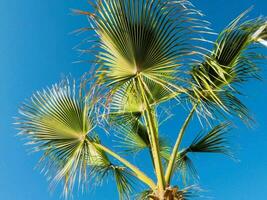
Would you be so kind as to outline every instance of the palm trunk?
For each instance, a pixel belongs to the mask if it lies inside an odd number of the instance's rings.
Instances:
[[[172,187],[174,188],[169,187],[164,190],[163,197],[161,197],[157,194],[155,193],[151,194],[148,198],[150,199],[148,200],[184,200],[184,196],[182,192],[178,190],[178,187]]]

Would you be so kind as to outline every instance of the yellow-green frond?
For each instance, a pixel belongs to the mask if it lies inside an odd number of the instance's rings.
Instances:
[[[201,64],[194,66],[191,73],[192,77],[192,95],[194,98],[194,102],[201,102],[199,109],[199,113],[204,113],[211,117],[220,109],[229,114],[233,114],[238,116],[242,119],[246,120],[250,118],[246,108],[237,97],[238,93],[237,86],[252,78],[259,78],[258,73],[259,70],[257,64],[257,60],[264,58],[262,55],[255,53],[255,46],[259,41],[265,39],[266,21],[264,18],[259,18],[241,22],[248,11],[246,11],[237,18],[227,27],[220,33],[211,54],[205,56],[205,60]]]
[[[97,183],[103,182],[103,179],[112,176],[115,178],[120,196],[125,197],[129,196],[131,189],[131,182],[132,174],[124,167],[117,166],[110,161],[107,155],[103,150],[98,148],[96,144],[101,144],[100,140],[93,130],[96,125],[94,119],[94,112],[93,102],[90,102],[90,93],[85,96],[76,93],[75,83],[72,84],[67,80],[61,83],[53,85],[52,88],[45,89],[41,92],[36,92],[30,100],[21,107],[20,112],[21,116],[17,119],[17,123],[22,135],[26,136],[29,140],[28,144],[33,145],[33,150],[44,152],[39,162],[42,172],[46,175],[51,182],[51,188],[53,188],[61,181],[64,183],[63,196],[68,197],[72,192],[76,184],[84,190],[92,188]],[[88,184],[89,181],[93,181],[94,184]]]
[[[172,98],[183,90],[181,86],[185,84],[184,78],[181,78],[179,68],[182,64],[188,55],[192,55],[192,52],[197,52],[196,48],[192,45],[192,41],[196,39],[195,33],[204,33],[206,29],[206,25],[200,20],[195,18],[200,16],[200,12],[194,9],[192,4],[186,0],[171,1],[155,0],[101,0],[94,4],[94,12],[79,12],[88,16],[93,27],[99,38],[98,44],[96,45],[99,69],[97,71],[100,83],[110,86],[115,84],[120,85],[126,82],[132,84],[136,81],[130,81],[140,75],[147,86],[146,90],[151,89],[149,85],[157,85],[157,92],[162,94],[166,92],[170,94],[164,96],[165,100]],[[154,95],[148,98],[154,99]],[[115,87],[112,87],[113,92]]]
[[[64,194],[66,197],[73,188],[74,184],[77,179],[81,182],[86,180],[87,163],[93,148],[86,139],[88,134],[89,134],[93,131],[94,127],[93,121],[90,115],[92,109],[87,102],[85,98],[76,94],[74,82],[72,86],[67,79],[67,81],[54,85],[50,88],[44,90],[40,92],[36,92],[27,103],[23,104],[20,110],[21,115],[17,122],[22,134],[26,136],[34,146],[34,151],[43,151],[44,155],[40,161],[44,161],[45,169],[49,172],[54,172],[54,175],[49,174],[52,180],[52,185],[54,186],[60,181],[64,179]]]

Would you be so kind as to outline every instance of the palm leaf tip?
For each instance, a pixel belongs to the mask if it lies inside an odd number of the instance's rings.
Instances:
[[[67,197],[74,187],[75,180],[79,179],[79,183],[85,182],[87,174],[87,162],[93,162],[89,158],[93,148],[88,138],[88,134],[92,133],[94,126],[91,114],[91,109],[85,97],[76,94],[75,88],[75,84],[71,85],[68,80],[63,83],[57,84],[41,92],[36,92],[28,102],[24,104],[19,111],[21,115],[17,120],[18,127],[21,134],[27,136],[33,146],[34,151],[43,151],[44,153],[40,161],[44,167],[45,173],[49,174],[49,179],[52,179],[51,186],[54,187],[59,181],[64,180],[64,190],[63,194]]]
[[[254,33],[252,37],[257,41],[267,47],[267,22],[266,20],[265,24],[264,24]]]
[[[133,178],[132,174],[123,168],[121,168],[115,167],[113,171],[117,187],[117,188],[119,195],[119,199],[122,200],[126,200],[130,199],[130,196],[133,191],[133,182],[132,178]]]
[[[199,199],[204,196],[201,195],[202,192],[204,192],[203,189],[202,189],[197,185],[192,185],[187,187],[186,187],[182,189],[179,192],[178,190],[178,194],[182,194],[183,196],[183,200],[198,199]]]
[[[183,184],[186,185],[192,180],[195,181],[199,180],[199,178],[197,170],[193,162],[190,157],[182,152],[178,155],[178,156],[176,160],[176,165],[175,170],[179,172],[182,178]]]

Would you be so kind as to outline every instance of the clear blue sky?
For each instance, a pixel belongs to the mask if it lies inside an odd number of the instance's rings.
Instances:
[[[91,68],[89,64],[73,64],[77,60],[81,60],[78,53],[72,48],[79,43],[85,36],[74,36],[69,33],[88,24],[85,18],[81,16],[72,16],[70,8],[85,9],[89,7],[86,0],[70,0],[66,1],[60,0],[48,0],[44,1],[38,0],[0,0],[0,6],[0,127],[0,199],[7,200],[52,200],[59,199],[61,189],[60,185],[52,195],[48,192],[48,184],[45,178],[34,168],[39,156],[34,154],[28,155],[22,140],[16,136],[16,131],[12,125],[13,117],[17,115],[18,105],[27,98],[35,91],[58,81],[62,76],[71,73],[73,77],[78,77]],[[199,183],[207,191],[206,196],[212,197],[216,200],[265,200],[267,193],[267,157],[266,153],[267,141],[267,87],[267,61],[262,67],[264,82],[251,82],[243,89],[248,96],[244,98],[258,123],[250,130],[236,120],[237,129],[231,131],[231,142],[240,161],[235,162],[222,156],[202,155],[192,157],[195,161],[201,178]],[[206,18],[211,22],[213,27],[216,32],[220,31],[223,27],[241,12],[252,5],[256,6],[249,16],[267,15],[267,7],[266,0],[194,0],[193,3],[206,14]],[[117,194],[111,180],[100,189],[95,189],[90,194],[76,195],[74,199],[109,200],[117,199]],[[169,127],[165,128],[166,133],[172,129],[178,130],[180,124],[175,121],[171,121]],[[134,162],[141,162],[143,157],[136,158]],[[192,125],[190,129],[195,131],[196,127]],[[190,131],[186,134],[195,134]],[[104,139],[108,143],[109,139]]]

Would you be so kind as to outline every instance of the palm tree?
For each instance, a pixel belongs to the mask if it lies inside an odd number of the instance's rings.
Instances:
[[[78,84],[73,80],[66,79],[51,87],[35,93],[30,100],[22,105],[17,123],[22,135],[27,137],[34,150],[43,152],[40,162],[43,171],[48,177],[53,188],[61,180],[64,184],[63,195],[68,198],[76,185],[85,190],[89,182],[100,183],[105,179],[113,176],[116,183],[120,199],[136,198],[134,199],[175,200],[188,199],[196,195],[196,185],[188,185],[188,178],[196,178],[196,172],[189,154],[196,153],[220,153],[233,156],[227,144],[226,134],[231,126],[232,115],[238,117],[248,124],[252,120],[246,107],[239,98],[241,85],[251,78],[259,79],[257,63],[265,56],[255,53],[256,49],[267,44],[267,20],[262,17],[250,20],[245,20],[248,10],[237,17],[220,33],[214,43],[205,38],[213,34],[208,22],[204,20],[201,13],[188,0],[98,0],[92,4],[93,11],[75,11],[88,17],[91,27],[82,29],[96,32],[89,41],[90,47],[85,50],[96,57],[93,64],[97,66],[88,81],[84,79]],[[190,108],[176,139],[172,138],[174,144],[168,143],[159,129],[161,121],[158,113],[170,103]],[[138,153],[146,149],[150,156],[154,172],[146,173],[131,161],[124,158],[125,154]],[[203,128],[188,147],[181,147],[186,130],[194,115],[198,116]],[[99,138],[105,130],[117,138],[115,147],[106,147]],[[137,184],[143,186],[144,191],[132,197]],[[174,179],[176,173],[181,174],[182,181]],[[214,49],[207,47],[211,43]]]

